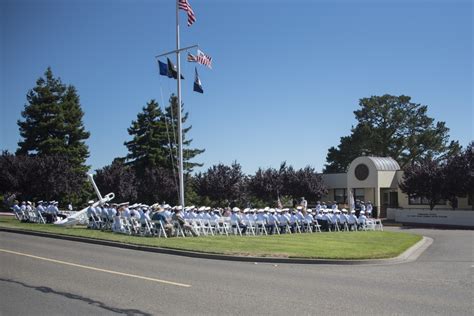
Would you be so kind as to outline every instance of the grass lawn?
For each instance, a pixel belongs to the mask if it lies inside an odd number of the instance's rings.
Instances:
[[[132,244],[213,253],[247,256],[337,259],[370,259],[395,257],[420,240],[422,236],[406,233],[381,231],[357,232],[317,233],[290,234],[267,236],[216,236],[189,238],[170,238],[138,237],[86,229],[85,227],[78,226],[71,228],[66,228],[48,224],[21,223],[12,217],[0,216],[0,227],[14,228],[35,231],[108,240]]]

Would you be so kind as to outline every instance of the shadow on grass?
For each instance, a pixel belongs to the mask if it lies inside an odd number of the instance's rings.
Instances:
[[[35,286],[29,285],[19,281],[8,279],[4,279],[0,278],[0,282],[5,282],[17,284],[27,288],[30,288],[40,292],[48,294],[52,294],[62,296],[71,299],[82,301],[88,304],[110,311],[121,314],[130,315],[147,316],[153,315],[136,309],[122,309],[114,307],[108,306],[102,302],[78,295],[73,293],[63,292],[57,291],[49,287],[43,286]]]

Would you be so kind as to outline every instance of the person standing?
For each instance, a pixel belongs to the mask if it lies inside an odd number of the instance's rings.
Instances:
[[[368,201],[366,208],[366,213],[368,217],[372,217],[373,206],[371,201]]]
[[[307,209],[307,205],[308,203],[306,199],[304,198],[306,197],[302,197],[301,200],[301,205],[305,211]]]

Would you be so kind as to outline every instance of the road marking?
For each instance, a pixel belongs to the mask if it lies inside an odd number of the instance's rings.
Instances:
[[[72,263],[48,258],[41,257],[23,253],[2,249],[0,249],[0,252],[8,253],[46,261],[81,268],[95,271],[104,272],[117,275],[130,277],[140,279],[161,283],[178,286],[183,287],[191,287],[191,285],[174,282],[163,280],[142,276],[103,269],[99,268]]]

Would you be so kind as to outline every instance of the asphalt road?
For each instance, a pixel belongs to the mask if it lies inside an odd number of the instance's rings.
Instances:
[[[433,238],[434,242],[415,262],[389,265],[343,266],[326,265],[262,264],[207,260],[144,252],[45,238],[0,232],[0,315],[97,315],[120,314],[143,315],[156,314],[179,315],[215,315],[219,314],[264,315],[368,314],[373,315],[397,314],[414,315],[438,314],[445,315],[473,315],[474,232],[465,230],[410,229],[409,231]]]

